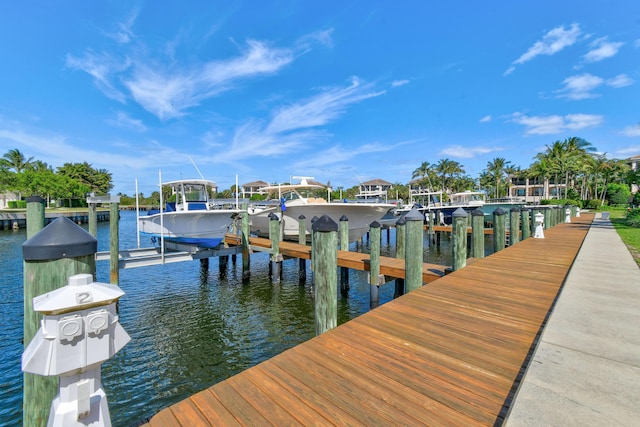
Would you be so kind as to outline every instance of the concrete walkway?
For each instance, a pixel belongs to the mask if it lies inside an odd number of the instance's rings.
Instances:
[[[510,427],[528,426],[640,426],[640,270],[608,219],[598,217],[594,220],[545,329],[505,424]]]

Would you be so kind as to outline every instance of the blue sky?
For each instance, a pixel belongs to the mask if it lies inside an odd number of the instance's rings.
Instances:
[[[2,2],[0,8],[0,154],[14,148],[56,167],[66,162],[86,162],[113,173],[114,191],[134,195],[136,177],[145,195],[156,189],[160,169],[164,180],[199,177],[191,159],[206,178],[216,181],[221,189],[255,180],[286,182],[293,175],[305,175],[346,188],[376,177],[405,184],[422,161],[434,163],[445,157],[460,162],[474,179],[494,157],[502,157],[525,169],[546,145],[573,136],[584,138],[609,157],[622,158],[640,154],[640,4],[637,0],[436,2],[432,1],[207,1],[46,1]]]

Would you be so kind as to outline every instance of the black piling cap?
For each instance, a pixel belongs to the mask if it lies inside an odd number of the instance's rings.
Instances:
[[[416,220],[424,221],[424,215],[420,213],[417,209],[414,208],[409,211],[404,217],[406,221],[418,221]]]
[[[406,225],[406,220],[404,214],[401,218],[396,221],[396,225],[398,226],[402,226]]]
[[[380,222],[374,221],[370,224],[370,228],[380,228],[381,226]]]
[[[466,211],[463,208],[459,207],[459,208],[455,210],[452,214],[453,217],[467,217],[468,215]]]
[[[348,221],[348,220],[347,216],[343,214],[340,218],[339,221],[343,222],[344,221]]]
[[[479,208],[475,208],[471,213],[472,216],[475,217],[480,216],[484,216],[484,212]]]
[[[506,213],[506,211],[499,207],[498,208],[494,210],[493,214],[496,215],[500,216],[501,215],[505,215]]]
[[[39,203],[44,204],[45,202],[45,201],[42,197],[35,195],[28,197],[26,200],[27,203]]]
[[[279,219],[277,215],[276,215],[272,212],[268,215],[269,220],[274,221],[280,220]]]
[[[71,258],[95,254],[97,251],[97,241],[94,237],[72,221],[65,217],[59,217],[22,244],[23,254],[24,261],[53,260],[65,258]]]
[[[302,220],[306,219],[304,215],[300,214],[302,215],[299,215],[298,219],[301,220]]]
[[[313,223],[312,228],[313,231],[326,232],[334,231],[338,231],[338,224],[327,215],[323,215]]]
[[[510,210],[510,212],[520,212],[520,208],[516,207],[512,207]]]

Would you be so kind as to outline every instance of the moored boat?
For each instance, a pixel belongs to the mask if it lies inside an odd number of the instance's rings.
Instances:
[[[230,209],[226,206],[218,205],[209,196],[209,189],[215,188],[215,182],[202,179],[193,179],[168,182],[161,184],[172,188],[176,198],[175,202],[168,202],[162,209],[149,211],[147,215],[138,217],[138,222],[140,233],[155,240],[194,246],[198,248],[212,249],[220,245],[234,218],[241,209]]]
[[[299,235],[299,218],[302,214],[305,218],[305,228],[308,236],[311,231],[311,220],[315,217],[319,218],[323,215],[327,215],[338,224],[343,214],[348,219],[349,231],[349,242],[355,241],[368,231],[370,224],[374,221],[379,221],[394,205],[387,203],[349,202],[345,200],[338,202],[332,202],[322,197],[317,197],[316,193],[327,188],[322,185],[311,182],[312,177],[292,177],[301,181],[297,184],[287,184],[267,186],[261,189],[278,197],[269,203],[269,201],[258,209],[249,208],[251,231],[259,236],[269,236],[269,214],[274,213],[282,222],[283,238],[287,240],[297,240]]]

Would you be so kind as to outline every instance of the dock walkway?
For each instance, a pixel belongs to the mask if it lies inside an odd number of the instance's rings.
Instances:
[[[470,265],[392,301],[213,386],[158,413],[149,422],[150,426],[270,425],[452,425],[485,426],[502,424],[543,327],[589,229],[593,215],[584,215],[571,223],[561,224],[545,231],[545,239],[528,239]]]
[[[640,269],[626,248],[609,220],[597,218],[593,224],[566,281],[564,288],[545,329],[507,421],[508,427],[554,425],[602,426],[607,425],[631,426],[640,424],[640,406],[638,400],[640,393]]]

